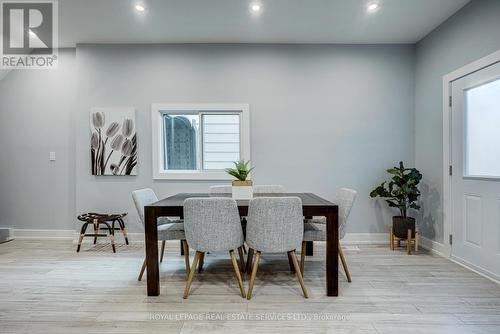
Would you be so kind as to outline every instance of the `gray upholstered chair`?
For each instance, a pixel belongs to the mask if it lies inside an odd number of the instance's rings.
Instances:
[[[348,218],[357,195],[355,190],[345,188],[341,188],[335,197],[333,202],[339,206],[339,240],[343,239],[345,235]],[[316,217],[306,221],[304,225],[304,235],[301,252],[301,272],[304,272],[306,242],[311,241],[326,241],[326,219],[323,217]],[[338,251],[345,272],[349,283],[351,281],[351,277],[340,243],[339,244]]]
[[[240,257],[240,265],[244,268],[244,263],[242,251],[242,247],[244,240],[237,204],[235,200],[228,198],[213,197],[211,198],[190,198],[185,200],[184,205],[184,223],[186,238],[190,248],[192,248],[197,251],[188,277],[184,294],[184,298],[188,297],[195,271],[198,263],[206,252],[229,252],[242,297],[245,298],[245,292],[239,267],[234,253],[234,249],[238,249]]]
[[[157,219],[158,231],[158,240],[162,241],[160,260],[162,263],[166,241],[169,240],[181,240],[184,252],[186,266],[186,270],[189,274],[189,249],[185,240],[184,225],[182,221],[177,217],[161,217]],[[132,197],[138,214],[142,224],[145,225],[144,207],[158,201],[158,198],[152,189],[147,188],[145,189],[137,190],[132,192]],[[140,282],[146,268],[146,260],[145,258],[139,275],[138,279]]]
[[[257,185],[253,187],[253,189],[254,193],[258,194],[275,193],[284,193],[285,191],[283,186],[281,185]]]
[[[249,247],[249,259],[251,271],[251,275],[247,297],[251,300],[252,293],[261,253],[287,253],[294,266],[296,274],[301,286],[305,298],[309,298],[295,254],[295,249],[299,247],[303,239],[303,216],[301,199],[297,197],[259,197],[250,201],[248,213],[247,234],[247,244]],[[256,253],[255,263],[252,268],[251,263],[254,250]]]
[[[230,185],[213,185],[215,186],[210,186],[209,190],[209,194],[211,195],[224,194],[232,194],[232,186]]]

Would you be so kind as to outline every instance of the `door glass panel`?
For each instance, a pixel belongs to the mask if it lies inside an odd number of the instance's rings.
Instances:
[[[466,147],[465,154],[465,176],[492,177],[500,177],[500,79],[472,88],[465,90],[465,124],[466,138],[465,143]]]

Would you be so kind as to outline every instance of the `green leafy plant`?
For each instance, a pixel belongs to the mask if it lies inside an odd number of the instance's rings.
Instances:
[[[389,169],[386,171],[392,176],[391,180],[384,182],[373,190],[370,194],[371,198],[378,197],[384,198],[390,207],[396,207],[400,212],[401,216],[406,218],[408,209],[420,210],[420,207],[417,203],[420,192],[418,188],[418,184],[422,178],[422,174],[415,168],[405,168],[401,161],[398,168],[397,166]]]
[[[244,160],[239,160],[241,161],[234,162],[235,168],[230,168],[226,169],[226,172],[230,175],[241,181],[245,181],[248,176],[250,173],[254,168],[249,168],[249,161],[245,162]]]

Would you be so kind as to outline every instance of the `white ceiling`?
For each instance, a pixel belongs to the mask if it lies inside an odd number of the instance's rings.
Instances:
[[[379,0],[381,6],[379,11],[369,15],[366,10],[367,3],[373,0],[260,0],[264,9],[260,15],[251,14],[249,8],[251,0],[59,0],[59,39],[61,47],[71,47],[78,43],[354,43],[415,43],[439,25],[470,0]],[[134,5],[142,2],[146,8],[145,12],[139,13],[134,9]]]
[[[73,47],[78,43],[345,43],[352,44],[415,43],[426,35],[470,1],[471,0],[59,0],[59,47]],[[258,15],[250,14],[249,6],[255,2],[260,2],[264,10]],[[379,11],[368,15],[366,8],[368,4],[375,1],[381,4]],[[146,8],[145,13],[139,13],[133,8],[137,4],[143,4]],[[0,81],[8,74],[8,70],[0,70]]]

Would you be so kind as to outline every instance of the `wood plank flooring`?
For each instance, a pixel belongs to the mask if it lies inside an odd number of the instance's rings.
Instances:
[[[158,297],[146,297],[146,281],[138,282],[137,277],[144,255],[142,244],[118,245],[117,254],[112,254],[110,244],[103,242],[93,246],[87,239],[78,255],[73,244],[67,241],[16,241],[0,244],[0,333],[272,333],[470,333],[500,333],[500,286],[445,259],[422,252],[418,255],[406,256],[404,249],[390,251],[388,247],[374,246],[349,246],[344,249],[353,280],[349,285],[341,269],[340,280],[340,297],[330,298],[325,296],[324,261],[324,244],[315,242],[315,256],[306,258],[305,281],[311,298],[304,299],[295,275],[290,274],[286,255],[263,255],[251,301],[241,298],[228,254],[208,254],[205,259],[205,271],[195,275],[189,299],[182,298],[185,281],[184,258],[180,256],[178,242],[168,243],[161,271],[162,295]],[[248,275],[244,275],[244,288],[248,288]]]

